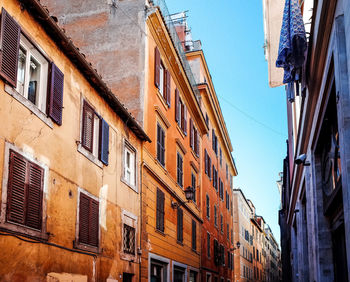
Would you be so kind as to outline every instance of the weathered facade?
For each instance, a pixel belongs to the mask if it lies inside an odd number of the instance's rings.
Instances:
[[[281,230],[283,271],[284,281],[348,281],[350,272],[349,227],[349,151],[349,93],[350,39],[349,35],[350,21],[350,1],[303,1],[301,6],[307,31],[309,30],[307,54],[304,65],[304,75],[301,81],[301,95],[296,97],[293,103],[287,102],[288,124],[288,148],[284,166],[282,193],[282,204],[279,216]]]
[[[1,120],[5,121],[0,129],[0,161],[1,189],[0,244],[2,251],[0,263],[0,281],[8,281],[110,281],[138,279],[140,258],[138,250],[140,246],[140,164],[142,156],[142,143],[149,138],[68,38],[38,1],[10,1],[0,1],[1,12],[0,109]]]

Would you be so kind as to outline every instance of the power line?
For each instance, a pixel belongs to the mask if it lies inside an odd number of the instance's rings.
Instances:
[[[222,96],[218,95],[218,97],[230,106],[248,118],[266,129],[267,129],[272,132],[283,137],[285,137],[285,135],[269,126],[258,120],[249,114],[239,108],[231,103],[231,102],[227,100]]]

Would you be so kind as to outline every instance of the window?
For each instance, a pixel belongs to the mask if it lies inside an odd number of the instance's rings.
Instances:
[[[190,119],[190,146],[195,153],[198,158],[199,156],[199,146],[200,138],[199,133],[197,129],[193,123],[192,119]]]
[[[205,161],[205,175],[206,173],[211,181],[211,159],[208,154],[205,148],[205,154],[204,152],[205,158],[204,157]]]
[[[164,232],[164,205],[165,197],[164,192],[162,192],[158,187],[157,189],[157,193],[156,210],[156,229],[162,232]]]
[[[230,239],[230,233],[229,228],[229,224],[227,224],[227,241],[231,240]]]
[[[181,187],[183,187],[183,159],[182,155],[178,152],[177,153],[177,184]]]
[[[209,195],[206,195],[206,213],[208,220],[210,217],[210,202]]]
[[[132,227],[126,224],[124,224],[123,233],[123,251],[126,253],[134,255],[135,253],[135,233],[135,228]]]
[[[212,170],[213,178],[213,186],[217,191],[218,183],[217,185],[218,177],[218,172],[215,167],[214,165],[212,166],[213,172]]]
[[[38,165],[30,161],[14,151],[10,150],[9,157],[9,166],[8,181],[7,198],[6,217],[6,221],[41,231],[43,218],[42,219],[43,205],[43,189],[44,169]]]
[[[161,95],[164,99],[168,106],[169,108],[170,106],[170,85],[171,77],[169,72],[165,67],[160,57],[159,49],[156,46],[155,51],[155,85],[158,89]]]
[[[226,180],[228,180],[228,165],[226,163]]]
[[[220,225],[221,233],[223,233],[223,216],[221,213],[220,218]]]
[[[98,158],[101,162],[108,166],[109,144],[109,126],[106,121],[103,120],[86,101],[83,102],[82,119],[81,144],[84,149],[89,153],[93,155],[93,157]]]
[[[157,159],[163,167],[164,165],[165,167],[165,132],[163,128],[158,124],[157,125]]]
[[[192,219],[192,250],[196,250],[196,221]]]
[[[216,130],[212,129],[212,148],[217,156],[218,150],[217,136],[215,135],[215,131]]]
[[[234,240],[233,237],[233,229],[231,229],[231,243],[232,245]]]
[[[214,224],[217,228],[217,207],[218,206],[214,205]]]
[[[40,111],[48,114],[57,124],[61,125],[62,121],[63,87],[64,75],[54,64],[49,62],[41,51],[21,32],[21,28],[13,18],[9,15],[5,9],[2,9],[1,19],[2,23],[1,31],[2,37],[2,46],[0,46],[2,53],[2,57],[0,65],[0,76],[8,82],[11,86],[15,88],[17,93],[25,98],[31,103],[35,105]]]
[[[229,211],[230,209],[230,196],[228,192],[226,191],[225,190],[226,196],[226,207]]]
[[[220,166],[221,168],[222,166],[222,149],[220,148],[219,152]]]
[[[194,191],[193,200],[194,203],[196,203],[196,176],[192,171],[191,176],[191,185]]]
[[[180,128],[185,135],[187,135],[187,108],[180,97],[179,96],[179,92],[177,88],[175,91],[175,119]]]
[[[80,244],[96,247],[98,247],[99,243],[99,202],[97,198],[91,196],[84,192],[80,191],[79,204],[79,235],[78,240]]]
[[[223,201],[224,199],[224,190],[223,183],[220,177],[219,180],[219,195],[221,200]]]
[[[125,182],[133,187],[137,186],[136,185],[136,152],[134,148],[127,142],[125,140],[124,145],[124,178]]]
[[[177,241],[182,243],[183,241],[183,211],[182,209],[178,207],[177,210]]]
[[[210,258],[210,234],[211,233],[207,232],[207,257]]]

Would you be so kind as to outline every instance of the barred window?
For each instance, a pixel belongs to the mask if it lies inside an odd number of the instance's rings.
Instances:
[[[123,237],[123,251],[126,253],[134,255],[135,253],[135,228],[132,227],[126,224],[124,224]]]

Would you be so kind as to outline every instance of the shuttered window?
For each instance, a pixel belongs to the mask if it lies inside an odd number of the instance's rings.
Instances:
[[[210,249],[210,234],[211,233],[207,232],[207,256],[209,259],[211,254]]]
[[[183,187],[183,160],[182,156],[178,151],[177,154],[177,184],[181,187]]]
[[[182,244],[183,240],[183,211],[182,209],[178,207],[177,210],[177,241],[181,242]]]
[[[157,189],[157,193],[156,210],[156,229],[162,232],[164,232],[164,207],[165,197],[164,192],[162,192],[158,187]]]
[[[170,72],[167,70],[165,70],[165,76],[164,74],[165,81],[165,83],[164,87],[165,87],[164,91],[163,96],[168,106],[169,107],[170,107],[170,103],[171,87],[171,79]]]
[[[223,216],[221,213],[220,218],[220,228],[222,234],[223,232],[223,228],[224,230],[223,224],[224,226],[223,220]]]
[[[160,64],[161,66],[160,58],[160,54],[158,49],[156,46],[155,51],[155,73],[154,75],[155,79],[154,83],[155,81],[155,85],[158,89],[160,86]]]
[[[165,163],[165,133],[163,128],[158,124],[157,125],[157,159],[164,167]]]
[[[230,233],[229,228],[229,224],[227,224],[227,230],[226,228],[227,233],[226,231],[227,235],[227,241],[231,240],[230,239]]]
[[[96,247],[98,247],[99,243],[99,202],[91,197],[83,193],[80,193],[79,212],[79,243],[80,243]]]
[[[9,84],[16,89],[17,92],[39,108],[43,112],[47,113],[58,125],[62,125],[63,89],[64,75],[54,63],[50,63],[40,50],[34,46],[28,38],[22,33],[20,28],[16,21],[7,13],[5,9],[2,9],[1,18],[0,49],[0,76]]]
[[[210,217],[210,200],[209,195],[206,195],[206,215],[209,220]]]
[[[214,225],[217,226],[217,207],[218,206],[214,205]]]
[[[39,166],[31,162],[19,154],[11,150],[10,149],[9,172],[7,198],[7,221],[20,224],[40,231],[42,227],[42,211],[43,189],[43,184],[44,170]]]
[[[194,250],[198,249],[196,247],[197,240],[196,233],[196,221],[192,219],[192,249]]]
[[[187,134],[187,107],[179,96],[179,92],[177,88],[175,91],[175,119],[182,131],[186,136]]]
[[[192,171],[191,176],[191,185],[193,189],[194,193],[193,198],[193,202],[197,203],[196,202],[196,176]]]
[[[219,245],[217,240],[215,238],[214,241],[214,262],[216,266],[218,266],[220,262],[220,258]]]
[[[208,174],[208,156],[207,151],[205,148],[204,154],[205,158],[204,157],[205,166],[204,164],[205,170],[205,174]]]
[[[102,118],[97,115],[92,107],[84,100],[83,106],[82,119],[81,146],[91,153],[106,165],[108,165],[109,151],[109,126],[107,122]]]

